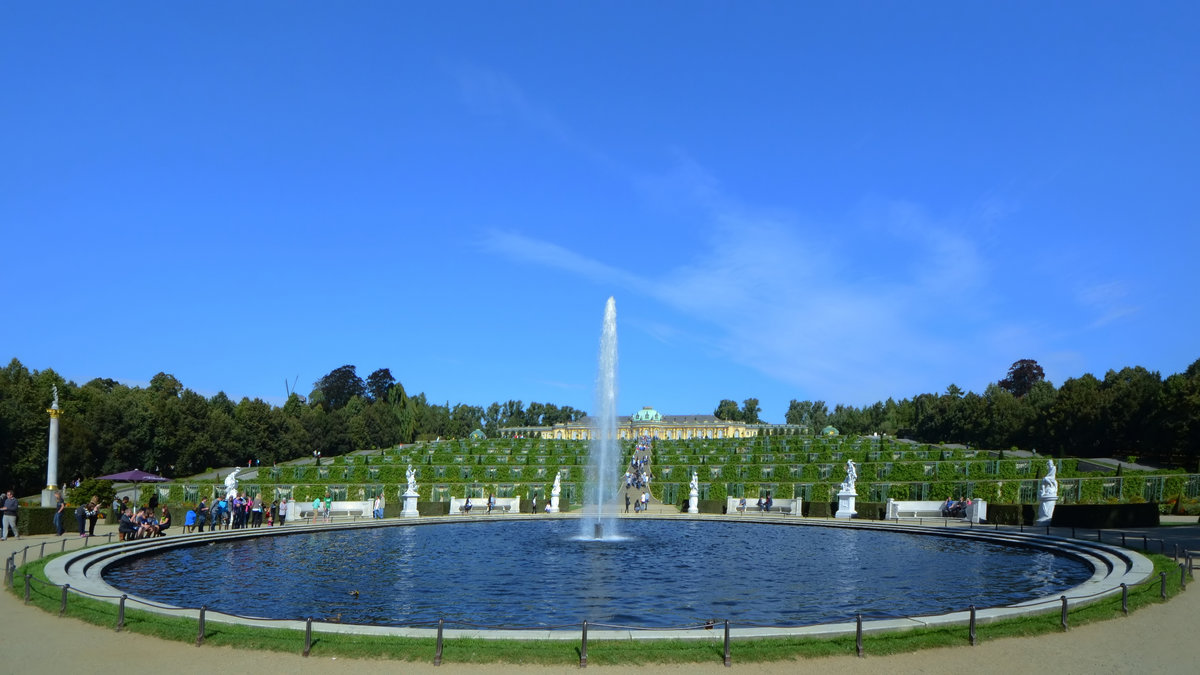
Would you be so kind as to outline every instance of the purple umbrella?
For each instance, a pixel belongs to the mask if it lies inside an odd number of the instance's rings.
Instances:
[[[165,482],[171,480],[151,473],[138,470],[134,470],[98,477],[98,479],[105,480],[110,480],[118,482],[131,482],[135,484],[142,482]]]
[[[133,470],[99,477],[97,479],[106,480],[110,480],[116,482],[130,482],[134,484],[135,496],[138,494],[137,489],[138,482],[165,482],[171,480],[151,473],[138,470]]]

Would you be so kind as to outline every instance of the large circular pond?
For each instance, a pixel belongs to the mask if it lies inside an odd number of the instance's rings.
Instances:
[[[523,627],[589,622],[649,627],[679,626],[713,619],[791,627],[849,619],[859,612],[868,618],[923,615],[1009,604],[1058,593],[1090,578],[1092,567],[1076,559],[1041,550],[1003,546],[975,540],[868,530],[745,523],[629,519],[621,521],[622,538],[602,541],[581,539],[577,520],[541,520],[447,524],[310,532],[182,547],[151,556],[125,560],[104,570],[105,581],[132,594],[172,605],[208,608],[237,615],[289,619],[337,617],[347,623],[390,625],[429,621]]]

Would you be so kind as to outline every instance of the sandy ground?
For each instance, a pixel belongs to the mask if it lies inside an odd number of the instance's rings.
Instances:
[[[719,664],[657,665],[637,667],[589,667],[588,671],[655,673],[710,673],[749,672],[765,674],[807,672],[828,674],[879,673],[961,673],[966,675],[1031,672],[1082,673],[1195,673],[1200,667],[1200,639],[1196,638],[1200,615],[1200,586],[1199,582],[1169,602],[1139,610],[1129,617],[1073,628],[1066,633],[980,642],[977,646],[932,650],[894,656],[869,656],[862,658],[850,656],[764,664],[737,664],[735,642],[733,667],[728,669]],[[501,664],[480,666],[334,659],[185,644],[101,628],[25,606],[19,597],[6,591],[0,593],[0,673],[21,673],[37,668],[66,666],[69,670],[129,674],[169,672],[173,675],[224,672],[269,673],[437,673],[441,675],[512,673],[542,674],[579,671],[578,667],[532,667]],[[6,557],[26,545],[58,540],[52,536],[36,536],[0,543],[0,554]],[[1162,528],[1187,537],[1189,549],[1200,552],[1200,527]]]

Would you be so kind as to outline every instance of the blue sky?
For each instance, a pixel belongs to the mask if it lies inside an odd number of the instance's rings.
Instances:
[[[381,366],[432,401],[483,405],[512,398],[591,409],[604,302],[615,295],[618,311],[621,411],[653,405],[666,414],[709,413],[721,399],[759,398],[767,421],[781,421],[790,399],[865,404],[958,386],[980,392],[1019,358],[1036,359],[1053,382],[1134,364],[1173,374],[1199,358],[1200,47],[1197,3],[686,2],[8,3],[0,10],[0,223],[1,355],[80,382],[104,376],[139,385],[165,370],[198,392],[283,401],[286,382],[298,378],[301,392],[338,365],[355,364],[363,377]]]

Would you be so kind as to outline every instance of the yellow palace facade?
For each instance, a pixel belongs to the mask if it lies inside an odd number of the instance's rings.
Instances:
[[[744,422],[722,420],[713,415],[663,415],[651,407],[645,407],[631,416],[618,418],[617,439],[631,440],[645,436],[653,439],[674,440],[700,439],[748,438],[764,434],[801,434],[806,428],[799,425],[748,424]],[[548,426],[524,427],[508,427],[501,430],[502,437],[513,438],[517,437],[562,440],[590,440],[593,434],[592,421],[589,417],[579,421]]]

